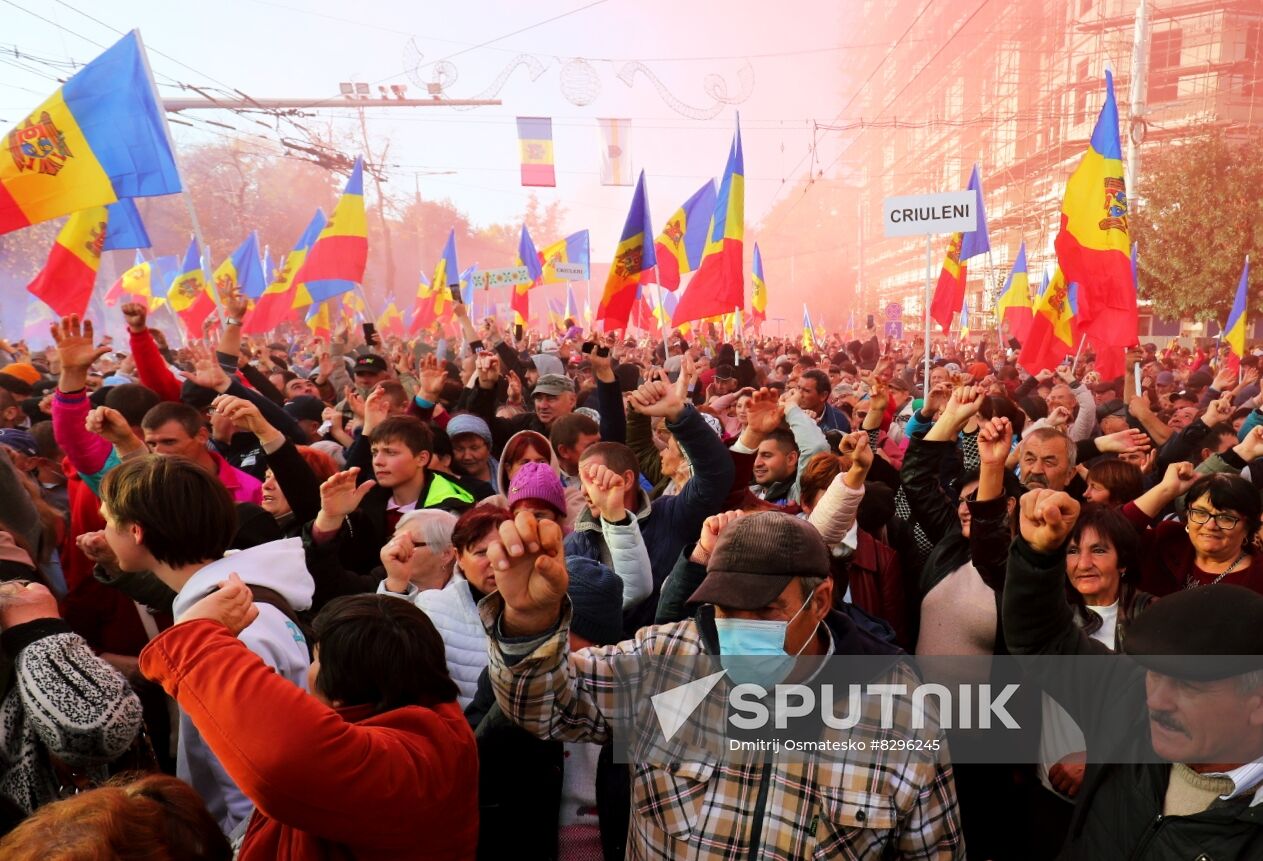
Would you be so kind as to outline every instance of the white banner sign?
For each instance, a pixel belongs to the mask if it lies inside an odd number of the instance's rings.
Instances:
[[[572,281],[584,280],[588,277],[587,272],[587,268],[584,264],[576,263],[556,262],[551,268],[556,277],[563,280]]]
[[[883,202],[883,214],[884,232],[887,237],[893,237],[962,232],[971,232],[977,228],[977,193],[972,190],[924,195],[902,196],[886,198]]]
[[[483,270],[476,271],[472,277],[473,284],[477,288],[482,289],[527,283],[532,280],[529,270],[523,266]]]

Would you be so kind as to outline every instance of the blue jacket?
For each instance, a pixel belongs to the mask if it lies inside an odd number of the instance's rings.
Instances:
[[[733,459],[722,442],[693,406],[688,405],[678,422],[667,422],[667,428],[675,437],[692,464],[693,475],[679,495],[662,497],[650,502],[643,489],[638,491],[639,504],[635,514],[652,564],[653,592],[649,598],[625,614],[625,629],[630,631],[653,622],[661,586],[673,569],[684,546],[696,540],[704,520],[720,511],[734,481]],[[566,556],[577,555],[609,564],[611,558],[599,524],[586,509],[565,543]]]
[[[831,404],[826,403],[818,425],[822,431],[836,430],[846,433],[851,433],[851,423],[845,414]]]

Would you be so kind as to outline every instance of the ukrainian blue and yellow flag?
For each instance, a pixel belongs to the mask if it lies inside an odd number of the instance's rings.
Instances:
[[[597,317],[604,322],[606,331],[627,327],[637,297],[642,273],[655,267],[655,254],[652,242],[653,233],[643,170],[638,179],[630,209],[612,263],[602,299],[598,308]]]
[[[0,234],[57,217],[128,198],[173,194],[182,190],[162,111],[158,104],[138,31],[133,30],[80,70],[6,135],[7,155],[0,160]]]
[[[280,269],[271,277],[271,281],[258,300],[243,326],[243,332],[249,334],[262,334],[276,328],[297,309],[313,304],[310,296],[293,278],[301,269],[307,253],[324,227],[326,220],[322,211],[318,209],[293,249],[286,256]]]
[[[767,289],[764,277],[760,250],[757,241],[754,245],[752,271],[753,288],[751,304],[752,312],[750,323],[756,325],[766,320]]]
[[[1246,354],[1246,336],[1249,270],[1249,258],[1247,254],[1232,308],[1224,329],[1223,340],[1229,344],[1233,354],[1239,358],[1244,358]]]
[[[363,157],[357,157],[343,194],[320,234],[307,253],[301,269],[295,277],[296,282],[304,285],[312,300],[319,302],[349,291],[362,282],[367,259],[367,231],[362,177]]]
[[[703,258],[677,307],[673,320],[678,323],[729,313],[744,304],[743,252],[744,230],[744,164],[738,120],[724,175],[717,195]]]
[[[1112,73],[1107,70],[1105,99],[1086,153],[1067,183],[1062,209],[1061,227],[1055,243],[1058,262],[1066,280],[1079,284],[1078,325],[1090,336],[1104,344],[1125,346],[1136,343],[1138,320],[1136,298],[1130,266],[1129,205],[1125,182]]]
[[[695,271],[700,264],[706,247],[708,234],[715,208],[716,194],[713,179],[708,181],[691,196],[669,219],[661,234],[655,239],[655,248],[658,283],[671,292],[680,286],[680,275]]]
[[[577,279],[560,277],[555,270],[556,263],[578,264],[584,266],[584,274],[579,280],[587,280],[590,275],[590,244],[589,231],[585,229],[577,232],[539,250],[538,257],[541,264],[540,284],[567,282]]]

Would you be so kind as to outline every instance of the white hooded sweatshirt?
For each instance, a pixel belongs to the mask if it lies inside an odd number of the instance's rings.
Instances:
[[[173,614],[177,618],[235,572],[246,584],[270,588],[283,596],[295,612],[310,609],[315,584],[306,567],[301,539],[295,537],[266,543],[225,557],[200,569],[178,592],[173,604]],[[177,776],[189,784],[201,795],[212,815],[226,834],[232,832],[252,811],[253,805],[237,788],[204,741],[188,715],[181,708],[177,759]],[[273,605],[256,601],[260,614],[238,637],[244,644],[283,677],[305,690],[309,658],[307,643],[300,629]]]

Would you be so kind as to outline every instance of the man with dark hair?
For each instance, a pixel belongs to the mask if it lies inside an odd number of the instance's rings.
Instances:
[[[16,397],[7,389],[0,387],[0,429],[24,427],[26,418]]]
[[[216,451],[208,446],[210,431],[203,414],[189,405],[175,402],[162,402],[146,413],[141,423],[145,445],[153,453],[164,456],[178,456],[186,458],[218,478],[236,502],[247,502],[258,505],[262,500],[261,482],[249,474],[235,468]],[[114,443],[122,458],[139,453],[140,446],[125,442],[120,446],[119,442],[108,433],[102,433]],[[108,408],[99,408],[95,413],[104,421]],[[125,427],[116,429],[120,435]]]
[[[817,416],[817,424],[822,431],[837,430],[847,434],[852,428],[847,417],[828,402],[832,387],[829,375],[818,369],[811,369],[803,372],[798,381],[799,407]]]
[[[768,502],[781,503],[788,502],[798,474],[800,453],[792,433],[788,428],[780,427],[767,434],[756,450],[753,477],[757,487],[756,495]]]
[[[393,533],[403,515],[416,509],[436,508],[460,514],[476,502],[475,495],[452,478],[430,467],[434,451],[434,437],[430,427],[412,416],[392,416],[372,425],[368,435],[369,460],[363,457],[365,447],[359,439],[348,455],[348,470],[332,477],[322,488],[322,508],[311,528],[312,539],[319,545],[335,540],[341,541],[338,551],[345,567],[367,575],[379,564],[378,552]]]
[[[555,420],[549,438],[562,472],[561,478],[564,486],[571,487],[578,484],[579,461],[588,447],[600,441],[600,426],[589,416],[577,413],[572,413]]]
[[[107,474],[100,487],[105,540],[121,572],[151,572],[176,594],[171,612],[178,618],[234,573],[257,589],[268,589],[270,601],[258,604],[258,618],[241,633],[241,641],[279,674],[300,688],[305,687],[309,657],[304,635],[292,617],[310,607],[314,584],[306,568],[301,541],[296,538],[262,544],[223,558],[237,526],[236,508],[226,488],[210,471],[178,456],[150,454],[130,458]],[[200,736],[189,714],[182,709],[176,765],[177,775],[197,789],[225,833],[229,833],[249,816],[252,803],[239,791]]]

